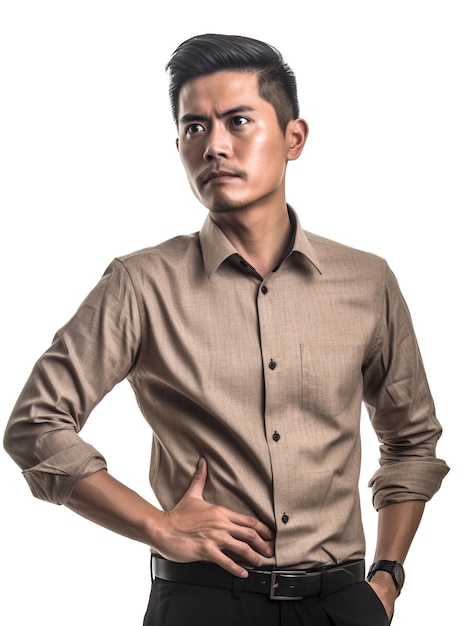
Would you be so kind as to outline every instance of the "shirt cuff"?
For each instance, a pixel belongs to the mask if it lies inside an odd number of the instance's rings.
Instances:
[[[439,490],[443,479],[450,469],[442,459],[420,459],[387,464],[378,469],[369,482],[373,495],[373,504],[376,510],[390,504],[414,500],[427,501]]]
[[[82,443],[63,451],[29,469],[24,470],[23,474],[34,496],[40,499],[57,504],[66,504],[77,482],[83,478],[107,467],[104,457],[92,446],[86,443]]]

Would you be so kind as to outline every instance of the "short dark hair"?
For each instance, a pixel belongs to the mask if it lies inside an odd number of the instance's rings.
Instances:
[[[165,68],[169,75],[169,92],[172,113],[175,123],[178,123],[178,104],[181,87],[189,80],[223,70],[256,72],[259,78],[259,95],[274,107],[280,127],[284,132],[289,121],[299,117],[299,107],[295,74],[276,48],[259,40],[237,35],[205,34],[193,37],[183,42],[174,52]]]

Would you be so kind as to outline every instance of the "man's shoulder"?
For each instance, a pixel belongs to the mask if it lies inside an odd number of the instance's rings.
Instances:
[[[199,251],[199,232],[189,234],[176,236],[152,246],[145,247],[116,257],[116,260],[127,266],[137,266],[148,263],[155,263],[167,259],[175,261],[180,257],[184,258],[188,255]]]
[[[378,254],[348,245],[344,243],[318,235],[308,231],[304,231],[308,241],[315,251],[322,264],[341,263],[346,263],[358,268],[362,266],[371,267],[383,271],[386,265],[385,259]]]

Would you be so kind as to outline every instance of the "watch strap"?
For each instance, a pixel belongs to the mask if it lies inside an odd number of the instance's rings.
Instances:
[[[391,576],[398,591],[400,592],[403,586],[405,576],[403,567],[401,563],[397,561],[387,560],[378,560],[373,563],[370,567],[367,576],[367,580],[370,582],[376,572],[380,570],[388,572]]]

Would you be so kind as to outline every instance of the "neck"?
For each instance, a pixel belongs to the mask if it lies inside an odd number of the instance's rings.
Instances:
[[[237,211],[225,213],[211,213],[211,217],[218,225],[242,257],[255,268],[262,277],[268,275],[280,260],[286,249],[291,235],[291,225],[286,204],[270,212],[264,211]]]

